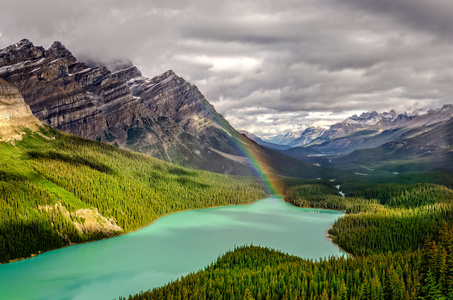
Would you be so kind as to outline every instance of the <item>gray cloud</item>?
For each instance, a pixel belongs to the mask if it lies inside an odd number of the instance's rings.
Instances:
[[[449,0],[323,0],[319,1],[303,0],[264,1],[241,0],[221,1],[201,0],[189,1],[177,0],[155,1],[90,0],[70,1],[66,0],[14,1],[0,0],[0,48],[5,47],[23,38],[28,38],[38,45],[49,46],[55,40],[62,41],[78,58],[130,58],[147,76],[154,76],[170,69],[198,86],[207,99],[236,127],[264,135],[293,130],[299,130],[310,124],[326,125],[356,112],[376,110],[381,111],[394,108],[398,111],[412,110],[421,107],[435,107],[452,102],[453,58],[453,3]]]

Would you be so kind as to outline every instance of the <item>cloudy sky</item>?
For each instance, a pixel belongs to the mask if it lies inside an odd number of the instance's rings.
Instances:
[[[170,69],[197,86],[210,102],[238,129],[244,129],[262,136],[302,129],[308,125],[326,125],[341,120],[354,113],[376,110],[380,112],[394,108],[398,112],[420,108],[435,108],[447,103],[453,103],[453,1],[448,0],[231,0],[216,1],[212,0],[76,0],[0,0],[0,49],[27,37],[35,44],[48,48],[54,40],[59,40],[79,58],[129,58],[148,76],[154,76]]]

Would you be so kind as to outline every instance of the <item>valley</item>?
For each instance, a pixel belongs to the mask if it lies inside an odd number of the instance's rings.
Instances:
[[[79,61],[61,42],[54,42],[47,50],[25,39],[0,50],[0,260],[0,298],[13,299],[112,299],[333,299],[453,299],[453,165],[452,144],[453,105],[446,105],[436,109],[398,114],[393,110],[384,113],[368,112],[352,116],[327,128],[306,128],[303,132],[286,134],[267,141],[251,133],[237,130],[210,104],[197,87],[170,70],[154,77],[145,77],[128,59],[108,65],[93,61]]]

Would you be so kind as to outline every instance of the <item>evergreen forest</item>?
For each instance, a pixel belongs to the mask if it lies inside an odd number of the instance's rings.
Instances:
[[[439,299],[453,299],[453,189],[436,183],[439,175],[425,174],[423,183],[416,183],[421,175],[411,175],[402,183],[383,183],[378,179],[373,182],[347,181],[342,182],[346,197],[341,196],[335,182],[327,180],[305,180],[289,178],[283,179],[279,188],[287,201],[297,206],[324,208],[346,211],[346,215],[335,222],[329,232],[334,242],[350,254],[348,258],[326,257],[316,261],[304,259],[263,247],[243,246],[225,254],[203,270],[193,273],[165,286],[120,299],[325,299]]]
[[[167,214],[183,210],[226,205],[251,203],[266,196],[260,183],[251,177],[230,176],[183,168],[148,156],[117,148],[113,146],[65,134],[48,127],[43,127],[40,132],[29,132],[22,140],[11,143],[0,142],[0,262],[7,262],[76,243],[83,243],[133,231],[149,224],[158,218]]]
[[[286,201],[296,206],[340,210],[347,214],[334,223],[329,231],[332,241],[350,255],[346,258],[325,257],[315,261],[304,259],[263,247],[241,246],[225,254],[204,269],[181,278],[162,287],[120,299],[424,299],[453,299],[453,204],[452,175],[443,171],[407,174],[389,179],[384,177],[362,178],[348,174],[334,180],[312,180],[281,177],[276,188]],[[42,127],[39,132],[29,132],[20,141],[0,144],[0,262],[7,262],[32,256],[42,252],[74,244],[106,238],[136,230],[167,214],[183,210],[235,204],[247,204],[267,196],[261,184],[252,177],[230,176],[183,168],[140,154],[62,133],[48,127]]]

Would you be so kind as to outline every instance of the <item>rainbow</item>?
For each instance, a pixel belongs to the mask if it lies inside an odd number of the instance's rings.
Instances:
[[[263,157],[259,155],[259,152],[253,149],[248,145],[244,143],[238,139],[235,139],[237,145],[240,151],[247,159],[249,168],[250,168],[254,176],[257,177],[262,184],[266,192],[271,195],[276,194],[277,188],[277,181],[276,177],[270,169]]]
[[[217,112],[211,112],[216,122],[221,125],[223,129],[233,137],[232,141],[234,142],[236,150],[238,150],[243,156],[247,158],[247,166],[251,169],[252,173],[261,183],[267,194],[272,195],[276,194],[278,190],[278,177],[274,173],[266,162],[266,158],[260,153],[254,149],[249,145],[241,140],[237,135],[238,134],[228,122],[224,118],[219,116]]]

